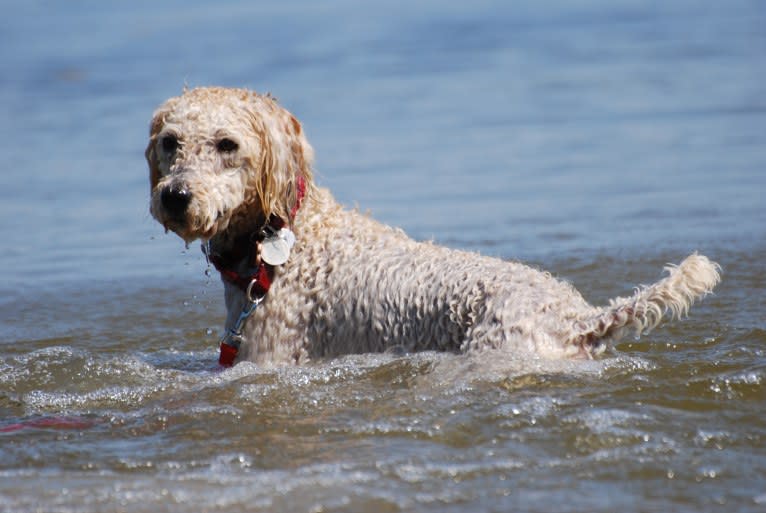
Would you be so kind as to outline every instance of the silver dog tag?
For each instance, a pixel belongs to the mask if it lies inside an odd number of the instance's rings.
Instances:
[[[277,232],[266,238],[262,242],[261,257],[263,261],[270,265],[275,266],[284,264],[288,260],[292,248],[295,242],[295,236],[292,231],[286,228],[282,228]]]

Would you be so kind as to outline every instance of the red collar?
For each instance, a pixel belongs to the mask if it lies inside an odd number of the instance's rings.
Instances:
[[[267,235],[267,231],[277,232],[287,225],[286,221],[273,214],[264,228],[239,238],[233,244],[234,250],[224,255],[214,254],[210,251],[206,251],[206,256],[219,272],[223,280],[233,284],[252,297],[263,297],[268,293],[274,276],[274,266],[263,262],[259,257],[258,246]],[[238,354],[239,347],[223,342],[220,345],[219,365],[226,367],[232,366]],[[299,175],[296,182],[296,202],[291,211],[290,216],[294,218],[305,196],[305,179]],[[235,270],[244,259],[247,263],[247,267],[252,271],[248,274],[242,274]]]
[[[272,266],[261,261],[258,252],[258,246],[266,237],[265,228],[252,234],[240,238],[233,244],[237,251],[232,251],[225,254],[207,253],[207,258],[215,267],[221,275],[222,279],[236,286],[245,292],[255,279],[252,291],[257,296],[264,296],[269,290],[274,270]],[[278,232],[286,223],[280,218],[273,215],[266,227]],[[250,271],[244,274],[240,273],[236,269],[243,260],[247,262],[247,266]]]
[[[235,285],[243,291],[247,290],[253,280],[257,280],[252,290],[256,295],[265,295],[269,290],[273,276],[273,266],[260,261],[258,253],[258,244],[264,240],[268,231],[277,232],[287,225],[286,221],[276,215],[272,215],[265,227],[253,233],[247,234],[234,241],[233,250],[223,255],[207,251],[206,256],[219,272],[224,280]],[[299,175],[296,182],[296,202],[291,211],[290,216],[294,218],[305,196],[305,179]],[[247,258],[248,267],[253,271],[249,274],[241,274],[235,270],[238,265]]]

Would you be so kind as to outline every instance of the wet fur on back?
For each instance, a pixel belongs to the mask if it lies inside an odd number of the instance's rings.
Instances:
[[[358,212],[341,207],[328,190],[318,187],[313,180],[313,152],[298,121],[271,97],[242,89],[198,88],[166,101],[153,115],[146,155],[150,171],[152,216],[187,242],[197,239],[208,241],[212,252],[236,254],[237,246],[274,214],[285,220],[298,238],[287,263],[276,268],[273,284],[263,303],[247,321],[239,358],[264,363],[302,363],[314,358],[398,348],[408,351],[431,349],[464,352],[495,348],[512,351],[533,351],[546,357],[591,357],[628,332],[643,333],[657,326],[664,317],[684,317],[695,300],[711,292],[720,279],[718,265],[697,253],[686,258],[679,266],[667,266],[668,276],[654,284],[638,288],[632,296],[614,299],[605,307],[591,306],[573,286],[531,267],[410,239],[400,230],[385,226]],[[246,300],[241,289],[224,280],[228,329],[234,323]],[[299,209],[295,211],[298,177],[305,183],[305,195]],[[245,258],[238,266],[244,272],[249,265]]]

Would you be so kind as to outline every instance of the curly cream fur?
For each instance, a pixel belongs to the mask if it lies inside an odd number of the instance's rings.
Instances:
[[[681,318],[696,299],[709,293],[719,281],[719,266],[696,253],[677,266],[668,267],[669,276],[653,285],[638,289],[632,297],[614,299],[607,307],[591,307],[571,285],[525,265],[411,240],[400,230],[385,226],[358,212],[342,208],[327,190],[315,186],[312,172],[313,152],[297,120],[271,97],[240,89],[198,88],[166,101],[154,114],[146,155],[150,170],[152,214],[160,223],[186,240],[207,239],[215,252],[229,252],[239,236],[253,232],[273,213],[288,221],[298,240],[287,263],[276,269],[274,282],[264,302],[247,321],[239,358],[264,363],[301,363],[313,358],[400,348],[407,351],[431,349],[462,352],[491,348],[534,351],[548,357],[592,357],[630,329],[640,333],[655,327],[666,312]],[[170,187],[185,188],[192,195],[184,216],[171,215],[162,200],[162,191]],[[243,291],[225,281],[227,328],[232,327],[245,301]],[[294,219],[290,217],[296,201],[297,176],[303,176],[307,193]],[[223,137],[237,142],[238,150],[224,154],[215,147]],[[169,134],[178,139],[178,149],[167,152],[161,141]],[[247,263],[242,261],[240,271],[246,272]]]

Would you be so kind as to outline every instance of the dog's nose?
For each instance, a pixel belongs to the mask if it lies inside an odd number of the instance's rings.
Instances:
[[[192,194],[186,187],[168,186],[162,190],[160,199],[163,206],[169,214],[175,217],[180,217],[184,215],[191,200]]]

